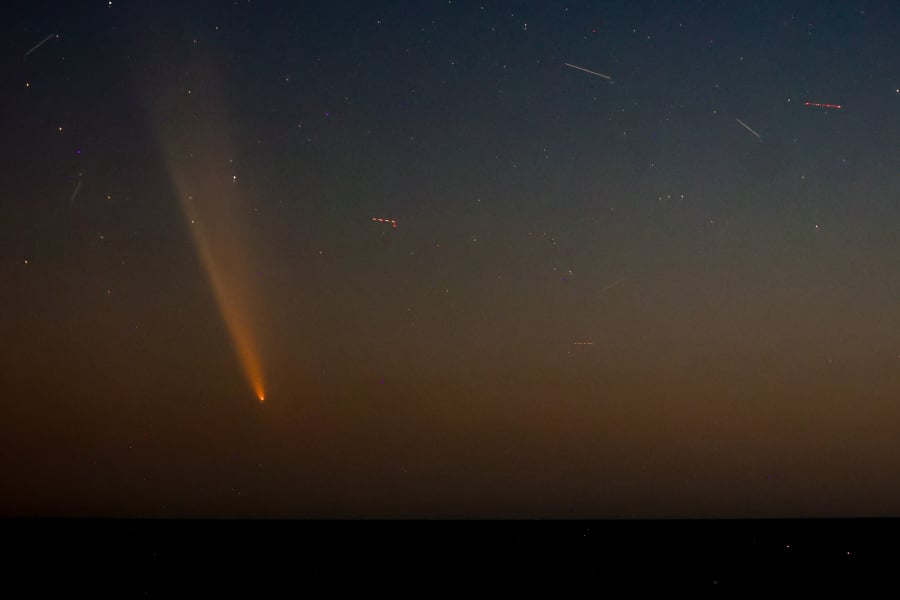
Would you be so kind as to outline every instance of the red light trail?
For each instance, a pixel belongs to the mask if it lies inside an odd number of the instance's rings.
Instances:
[[[816,103],[808,101],[804,103],[805,106],[809,106],[825,108],[841,109],[842,107],[841,105],[822,103]]]
[[[372,221],[376,222],[389,223],[391,224],[393,228],[397,228],[397,221],[393,219],[378,218],[374,217],[373,216]]]

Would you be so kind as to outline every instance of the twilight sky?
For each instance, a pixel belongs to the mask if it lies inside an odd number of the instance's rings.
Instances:
[[[3,190],[0,200],[0,325],[3,400],[0,404],[0,515],[9,516],[555,517],[751,517],[896,516],[900,511],[900,11],[897,1],[712,2],[247,1],[16,2],[0,36]]]

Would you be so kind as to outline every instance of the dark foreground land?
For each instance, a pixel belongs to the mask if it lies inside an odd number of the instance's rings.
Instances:
[[[578,521],[368,521],[208,520],[5,520],[0,525],[6,552],[6,584],[23,584],[30,594],[46,591],[112,595],[123,597],[163,597],[245,591],[257,597],[303,593],[314,589],[426,596],[438,594],[509,595],[517,591],[618,590],[715,588],[765,590],[849,590],[894,584],[900,553],[895,547],[900,522],[893,520],[764,520]]]

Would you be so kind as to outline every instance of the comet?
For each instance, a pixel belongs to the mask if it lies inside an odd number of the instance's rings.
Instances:
[[[751,133],[759,139],[761,140],[761,136],[754,130],[740,119],[738,117],[737,122],[738,122]]]
[[[250,237],[245,225],[250,208],[242,198],[240,186],[236,184],[229,166],[240,154],[226,133],[229,129],[224,104],[225,95],[216,89],[214,77],[210,76],[210,100],[208,108],[198,117],[183,108],[177,90],[160,85],[152,92],[162,96],[153,100],[154,114],[163,158],[184,214],[185,226],[191,237],[241,368],[257,401],[264,402],[266,397],[258,329],[254,316],[260,314],[261,292],[257,287],[255,273],[258,267]],[[202,72],[213,74],[212,63],[203,63],[198,66]]]
[[[611,77],[607,75],[590,70],[579,66],[567,63],[563,63],[568,67],[586,72],[593,75],[612,81]]]

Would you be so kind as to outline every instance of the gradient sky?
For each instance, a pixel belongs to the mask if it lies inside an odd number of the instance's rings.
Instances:
[[[298,2],[254,1],[169,3],[117,0],[111,2],[19,2],[3,24],[0,258],[0,471],[3,475],[0,515],[11,516],[502,517],[743,517],[898,516],[900,503],[900,4],[894,1],[702,2]],[[612,81],[565,66],[567,62],[607,75]]]

